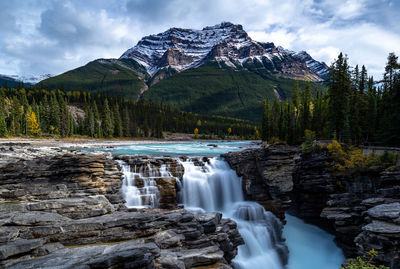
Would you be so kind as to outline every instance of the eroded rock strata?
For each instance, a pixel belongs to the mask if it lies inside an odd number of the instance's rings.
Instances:
[[[377,250],[379,254],[377,261],[395,269],[400,268],[400,167],[396,167],[389,170],[374,168],[363,171],[344,173],[333,173],[331,168],[332,160],[326,151],[308,155],[301,154],[300,149],[281,145],[274,145],[270,147],[225,154],[224,157],[243,179],[243,187],[248,198],[255,200],[283,219],[285,210],[308,222],[327,230],[336,236],[336,242],[343,250],[347,258],[351,258],[360,255],[371,249]]]
[[[295,158],[299,153],[299,148],[289,146],[282,145],[271,147],[267,151],[263,148],[249,149],[239,152],[233,152],[222,155],[229,164],[242,178],[243,189],[247,199],[256,201],[265,207],[267,210],[272,212],[282,220],[284,220],[284,214],[291,204],[291,199],[290,195],[293,189],[293,172],[295,165]]]
[[[148,209],[134,210],[125,208],[123,198],[120,192],[122,176],[118,162],[105,153],[83,153],[63,151],[52,149],[38,150],[22,145],[11,147],[0,147],[0,267],[5,268],[130,268],[191,268],[199,266],[206,268],[231,268],[230,263],[237,253],[237,248],[243,241],[234,222],[228,219],[223,219],[220,213],[193,214],[183,209]],[[169,196],[167,203],[176,204]]]

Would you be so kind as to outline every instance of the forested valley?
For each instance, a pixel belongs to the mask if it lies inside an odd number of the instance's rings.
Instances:
[[[0,88],[0,137],[11,136],[47,136],[60,137],[83,136],[98,138],[144,137],[163,138],[163,132],[194,133],[195,137],[204,139],[213,138],[237,138],[246,139],[255,138],[259,133],[254,123],[244,120],[215,116],[207,116],[175,110],[170,107],[126,100],[119,97],[113,97],[76,91],[72,91],[14,88]]]

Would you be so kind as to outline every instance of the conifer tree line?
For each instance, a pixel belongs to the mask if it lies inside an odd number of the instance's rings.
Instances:
[[[314,131],[317,139],[335,139],[340,142],[357,145],[377,145],[400,146],[400,64],[397,56],[393,53],[389,54],[382,81],[375,82],[372,76],[368,76],[365,66],[353,68],[349,66],[347,57],[341,53],[331,66],[329,78],[326,83],[328,87],[327,93],[318,93],[312,97],[310,84],[300,90],[298,82],[294,85],[292,100],[279,101],[278,99],[264,101],[262,128],[261,136],[264,141],[271,141],[282,140],[290,144],[299,144],[304,141],[304,135],[306,130]]]
[[[36,89],[0,88],[0,137],[11,136],[54,136],[67,137],[79,135],[97,138],[126,137],[152,137],[159,138],[163,137],[163,131],[173,132],[192,133],[197,127],[200,137],[210,137],[214,135],[225,136],[230,135],[245,138],[251,138],[255,133],[255,125],[249,121],[217,116],[206,116],[175,110],[170,107],[126,100],[120,97],[114,97],[92,94],[86,92]]]

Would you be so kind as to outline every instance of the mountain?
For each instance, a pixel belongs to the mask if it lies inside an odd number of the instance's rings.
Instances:
[[[261,114],[262,101],[267,98],[271,100],[275,98],[284,99],[291,97],[294,79],[304,81],[311,81],[314,91],[323,90],[321,82],[326,79],[329,69],[326,64],[317,61],[304,51],[296,52],[285,49],[272,43],[265,43],[252,40],[240,25],[225,22],[220,24],[200,30],[173,28],[159,34],[144,37],[132,48],[123,53],[119,59],[99,59],[91,62],[86,65],[40,82],[37,86],[51,89],[58,88],[69,90],[81,90],[112,95],[119,95],[135,100],[144,99],[145,101],[172,106],[179,109],[192,112],[236,117],[259,121]]]
[[[51,75],[49,74],[42,75],[36,76],[28,76],[8,75],[1,75],[0,73],[0,86],[4,86],[6,85],[9,87],[15,87],[20,86],[23,82],[24,87],[28,87],[33,85],[43,80],[51,77]]]
[[[236,69],[244,66],[248,63],[258,63],[260,68],[265,68],[273,73],[278,74],[284,77],[296,79],[305,79],[313,81],[320,81],[326,78],[328,66],[313,59],[304,51],[298,53],[277,47],[272,43],[265,43],[253,41],[243,29],[242,25],[236,25],[226,22],[210,27],[206,27],[201,30],[182,29],[178,28],[172,28],[163,33],[152,35],[142,38],[136,46],[126,51],[119,59],[132,59],[144,66],[150,75],[154,75],[160,70],[168,67],[180,71],[200,66],[207,62],[212,61],[223,62],[228,66]]]
[[[45,79],[52,77],[52,75],[50,74],[43,74],[41,75],[35,75],[23,76],[13,75],[9,76],[16,80],[24,82],[24,84],[34,85],[35,84]]]
[[[87,63],[86,65],[51,78],[42,81],[38,83],[38,87],[54,89],[76,90],[81,91],[86,91],[94,93],[100,93],[115,96],[122,96],[131,99],[136,100],[140,94],[141,91],[147,89],[146,81],[149,77],[145,69],[141,65],[134,61],[129,59],[123,59],[119,60],[115,59],[100,59]]]

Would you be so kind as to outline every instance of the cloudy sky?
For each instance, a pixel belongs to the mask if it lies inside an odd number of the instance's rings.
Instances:
[[[68,1],[56,0],[0,0],[0,74],[37,75],[48,73],[55,75],[80,66],[98,58],[118,58],[124,51],[133,46],[144,36],[161,32],[171,27],[193,28],[198,29],[225,21],[241,24],[253,39],[259,41],[271,41],[288,49],[299,51],[306,49],[315,59],[329,63],[342,51],[349,56],[351,64],[365,64],[370,74],[381,77],[388,53],[393,52],[400,55],[400,1],[396,0],[72,0]]]

